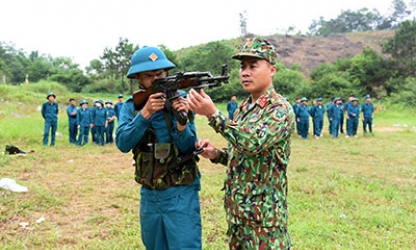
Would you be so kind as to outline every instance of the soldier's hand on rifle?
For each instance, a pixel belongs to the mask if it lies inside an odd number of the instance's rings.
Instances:
[[[200,88],[199,93],[193,89],[191,89],[187,97],[189,108],[194,112],[200,115],[203,115],[208,117],[214,114],[217,110],[214,104],[209,96],[201,89]]]
[[[180,112],[181,111],[185,111],[183,112],[188,113],[189,109],[188,103],[186,99],[181,96],[172,101],[172,105],[174,109]]]
[[[146,103],[142,110],[140,112],[143,117],[147,119],[151,119],[149,118],[155,113],[162,110],[163,109],[165,104],[165,100],[164,93],[157,93],[150,95],[149,98]]]

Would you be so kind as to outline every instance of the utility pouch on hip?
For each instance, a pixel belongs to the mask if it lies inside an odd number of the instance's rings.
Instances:
[[[198,168],[196,163],[198,158],[192,154],[181,156],[179,156],[177,148],[171,143],[157,143],[153,130],[149,129],[147,131],[147,137],[137,146],[133,150],[135,165],[135,181],[148,188],[163,190],[172,186],[185,185],[191,185],[197,177],[198,173]]]

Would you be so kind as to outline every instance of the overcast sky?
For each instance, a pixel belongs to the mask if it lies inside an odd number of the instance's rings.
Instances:
[[[326,20],[337,17],[343,10],[356,10],[365,7],[371,10],[375,8],[383,15],[387,15],[392,0],[265,0],[261,1],[247,0],[206,0],[202,1],[190,0],[83,0],[0,0],[0,41],[14,44],[16,49],[22,49],[28,53],[32,51],[37,51],[41,54],[49,54],[53,57],[69,57],[83,69],[92,59],[98,59],[106,47],[113,48],[117,45],[120,37],[128,39],[130,43],[136,44],[141,47],[146,45],[153,46],[163,44],[172,50],[217,40],[234,38],[240,35],[239,13],[246,11],[248,17],[247,24],[247,31],[259,35],[268,35],[279,33],[290,26],[294,26],[296,31],[306,33],[313,19],[318,19],[321,15]]]

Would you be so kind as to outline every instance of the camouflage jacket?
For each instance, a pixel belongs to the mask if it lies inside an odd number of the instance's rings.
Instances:
[[[286,172],[290,156],[291,137],[294,131],[295,116],[292,106],[280,95],[276,93],[275,89],[271,88],[258,99],[255,104],[249,105],[250,98],[246,99],[237,110],[233,121],[229,120],[220,112],[211,117],[209,125],[224,137],[229,143],[228,149],[222,149],[216,159],[211,160],[215,163],[221,163],[228,166],[225,184],[225,206],[228,223],[267,227],[279,227],[282,231],[286,231],[288,218],[287,207],[287,179]]]

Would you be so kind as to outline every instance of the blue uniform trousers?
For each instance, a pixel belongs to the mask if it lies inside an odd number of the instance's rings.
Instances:
[[[363,125],[363,130],[365,135],[367,132],[366,128],[368,124],[368,126],[369,132],[372,133],[372,120],[374,119],[370,118],[364,118]]]
[[[97,126],[96,124],[95,128],[96,132],[96,139],[97,145],[103,145],[105,144],[105,140],[104,136],[105,132],[105,126]]]
[[[339,124],[339,119],[332,119],[332,122],[331,126],[333,138],[338,138]]]
[[[194,185],[189,186],[180,186],[167,189],[168,193],[171,189],[180,190],[184,192],[176,193],[172,196],[158,196],[162,193],[167,191],[151,190],[144,187],[141,188],[140,210],[140,219],[142,240],[147,250],[181,249],[198,250],[202,249],[201,238],[202,226],[201,228],[200,206],[198,193],[199,189]]]
[[[44,131],[43,140],[43,145],[46,146],[48,145],[49,133],[50,130],[51,132],[51,140],[50,145],[53,146],[55,145],[55,137],[57,129],[57,121],[53,122],[47,121],[45,121]]]
[[[350,116],[349,123],[350,121],[350,127],[349,125],[350,130],[346,132],[348,136],[353,136],[357,135],[358,123],[358,117],[351,118]]]
[[[314,131],[314,135],[316,136],[320,136],[322,132],[323,124],[323,119],[315,119],[314,121],[313,119]]]
[[[107,127],[106,130],[106,143],[113,143],[113,138],[114,126],[114,122],[109,122]]]
[[[306,139],[308,135],[309,125],[309,118],[305,119],[307,118],[302,119],[301,117],[299,124],[300,132],[301,137],[304,139]]]
[[[91,127],[87,126],[80,126],[80,132],[78,136],[77,145],[79,146],[88,144],[88,142],[89,128]]]
[[[70,143],[74,143],[75,145],[77,138],[76,139],[77,135],[78,130],[77,127],[76,120],[74,121],[69,122],[69,141]]]

